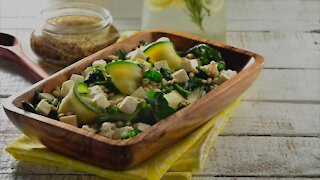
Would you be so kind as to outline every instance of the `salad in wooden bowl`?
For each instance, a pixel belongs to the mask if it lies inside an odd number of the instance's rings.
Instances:
[[[50,148],[59,152],[93,164],[113,169],[128,169],[142,162],[185,136],[206,122],[233,101],[247,89],[259,74],[263,66],[263,58],[256,54],[218,43],[202,39],[194,36],[173,32],[158,30],[141,33],[127,40],[109,47],[70,66],[42,81],[34,85],[29,89],[18,95],[10,98],[4,107],[7,114],[11,121],[27,135],[39,139],[42,143]]]

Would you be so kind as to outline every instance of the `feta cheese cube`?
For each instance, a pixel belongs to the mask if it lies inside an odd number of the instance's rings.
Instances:
[[[93,67],[98,67],[100,69],[104,69],[106,65],[106,61],[104,60],[96,60],[98,61],[94,61],[92,64]]]
[[[70,79],[70,80],[77,81],[84,81],[84,77],[82,76],[77,74],[73,74]]]
[[[76,127],[78,126],[77,123],[77,119],[76,115],[71,115],[67,116],[63,116],[59,118],[60,121],[65,123],[68,124],[69,124]]]
[[[102,109],[105,109],[110,106],[110,102],[107,100],[106,96],[102,93],[95,95],[93,99],[92,98],[92,103],[93,101],[96,105],[98,107]]]
[[[179,83],[185,82],[189,80],[189,77],[184,69],[181,69],[177,71],[172,74],[172,77]]]
[[[163,61],[158,61],[154,63],[154,68],[158,70],[162,69],[160,68],[166,69],[170,69],[168,64],[166,60],[161,60]]]
[[[143,87],[140,87],[134,91],[130,96],[138,98],[141,98],[146,99],[147,98],[147,94]]]
[[[182,60],[181,67],[187,71],[185,72],[192,72],[196,73],[199,71],[196,68],[198,67],[198,63],[197,59],[188,60],[187,58],[182,58]]]
[[[113,137],[115,139],[119,139],[123,138],[125,134],[130,132],[134,130],[133,127],[129,126],[127,126],[120,128],[116,129]]]
[[[45,99],[42,99],[38,104],[35,110],[36,110],[36,112],[42,115],[46,116],[50,113],[51,109],[51,105],[48,103],[47,102]]]
[[[61,90],[61,95],[64,97],[68,94],[71,89],[72,89],[74,82],[73,80],[69,80],[65,81],[62,85]]]
[[[137,48],[133,53],[132,51],[132,54],[130,58],[130,60],[134,61],[139,58],[143,60],[146,60],[148,57],[142,50],[141,48]]]
[[[129,96],[125,97],[123,101],[118,104],[118,106],[120,110],[121,111],[128,114],[132,114],[136,109],[139,102],[138,102],[137,98]]]
[[[104,92],[100,86],[98,85],[96,85],[89,88],[89,90],[90,90],[88,95],[91,97],[95,97],[94,96],[99,94],[104,93]]]
[[[133,127],[140,130],[140,131],[144,131],[150,128],[151,126],[149,124],[141,123],[137,123],[133,124]]]
[[[230,79],[236,75],[238,73],[235,71],[229,70],[225,71],[227,70],[222,70],[220,73],[220,74],[219,78],[214,82],[219,85]]]

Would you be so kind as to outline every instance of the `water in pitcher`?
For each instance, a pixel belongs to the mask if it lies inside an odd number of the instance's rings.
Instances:
[[[188,33],[203,37],[208,39],[222,42],[226,42],[226,25],[225,4],[225,0],[145,0],[144,4],[142,22],[142,28],[143,30],[155,28],[161,28],[174,30]]]

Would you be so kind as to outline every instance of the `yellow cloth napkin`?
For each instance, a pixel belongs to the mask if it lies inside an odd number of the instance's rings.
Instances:
[[[211,146],[214,141],[222,130],[230,117],[233,109],[239,103],[240,98],[223,110],[215,117],[183,139],[177,143],[157,154],[150,159],[139,165],[131,169],[122,171],[115,171],[95,166],[54,152],[47,148],[36,140],[23,135],[7,146],[6,151],[10,153],[16,160],[32,162],[52,166],[86,172],[110,179],[164,179],[169,180],[190,179],[193,172],[201,170],[204,164]]]

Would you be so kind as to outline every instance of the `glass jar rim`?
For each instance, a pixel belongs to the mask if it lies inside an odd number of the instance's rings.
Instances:
[[[88,3],[66,3],[62,4],[57,4],[52,7],[45,9],[41,11],[41,17],[45,25],[43,30],[49,33],[56,34],[64,34],[69,35],[67,34],[73,35],[78,34],[91,33],[105,28],[112,23],[113,19],[109,11],[103,7]],[[68,15],[85,15],[99,18],[102,20],[95,23],[84,25],[63,25],[55,24],[48,21],[52,18],[62,16],[66,16]]]

